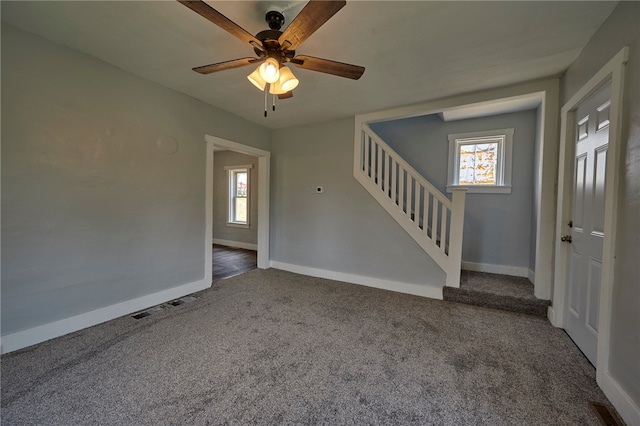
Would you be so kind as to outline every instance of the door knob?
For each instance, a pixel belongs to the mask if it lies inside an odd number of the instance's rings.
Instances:
[[[571,243],[572,241],[572,237],[569,235],[564,235],[562,236],[561,237],[561,241]]]

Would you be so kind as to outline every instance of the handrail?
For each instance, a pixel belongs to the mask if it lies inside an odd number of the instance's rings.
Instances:
[[[445,195],[428,181],[408,163],[394,150],[378,135],[366,123],[362,123],[362,128],[363,132],[368,135],[379,145],[383,146],[385,151],[400,165],[401,165],[403,169],[411,174],[423,187],[428,188],[429,192],[437,196],[439,201],[451,209],[451,202],[446,195]]]

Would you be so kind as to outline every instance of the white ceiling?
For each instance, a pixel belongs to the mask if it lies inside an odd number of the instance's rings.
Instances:
[[[326,121],[399,106],[561,74],[575,58],[616,5],[614,1],[512,2],[351,1],[297,49],[298,53],[366,66],[366,73],[356,81],[292,67],[300,82],[293,98],[277,102],[278,110],[265,119],[263,115],[264,96],[245,79],[254,67],[239,68],[203,76],[192,71],[191,67],[253,55],[253,49],[176,1],[32,1],[20,2],[2,1],[2,20],[110,63],[114,65],[270,128],[279,128]],[[307,2],[247,1],[208,1],[210,5],[253,34],[267,28],[263,14],[272,7],[283,11],[288,24]]]

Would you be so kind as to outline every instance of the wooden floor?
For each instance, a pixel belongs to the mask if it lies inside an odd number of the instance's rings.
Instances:
[[[218,245],[213,244],[213,256],[212,260],[213,266],[213,282],[240,274],[257,268],[257,252],[255,251]]]

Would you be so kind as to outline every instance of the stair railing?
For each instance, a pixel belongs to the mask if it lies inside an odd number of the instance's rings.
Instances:
[[[379,137],[366,123],[362,123],[360,137],[355,137],[354,158],[354,176],[378,202],[446,273],[446,286],[459,287],[461,263],[465,197],[466,189],[453,189],[451,201],[423,177]]]

